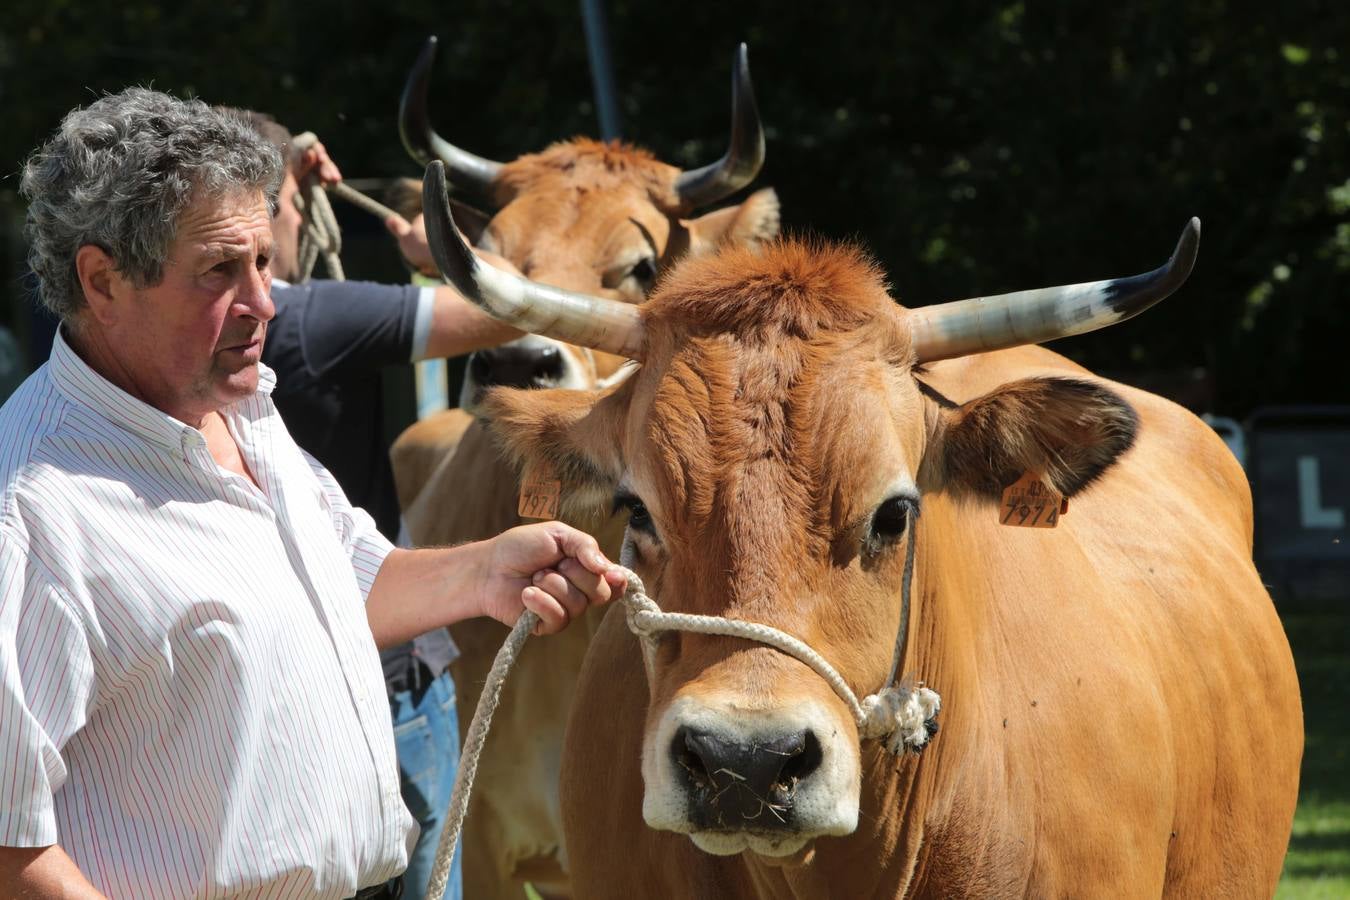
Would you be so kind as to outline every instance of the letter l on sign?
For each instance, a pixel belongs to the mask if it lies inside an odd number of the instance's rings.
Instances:
[[[1319,461],[1314,455],[1298,456],[1299,507],[1302,527],[1306,529],[1336,529],[1343,528],[1345,524],[1344,510],[1337,508],[1324,508],[1321,504]]]

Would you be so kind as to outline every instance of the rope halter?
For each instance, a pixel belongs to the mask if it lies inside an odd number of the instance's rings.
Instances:
[[[937,728],[935,718],[940,708],[939,694],[921,685],[904,686],[892,683],[907,629],[909,587],[912,571],[914,541],[912,528],[903,591],[901,623],[888,686],[859,700],[841,676],[823,657],[797,638],[772,627],[717,617],[663,612],[647,594],[642,581],[628,566],[624,566],[627,583],[622,600],[629,629],[639,638],[650,691],[653,683],[655,656],[662,632],[683,631],[743,638],[767,644],[802,661],[825,680],[853,712],[861,740],[876,739],[897,756],[908,750],[920,751]],[[465,735],[461,758],[425,895],[433,900],[441,900],[447,886],[452,859],[458,845],[480,759],[507,675],[539,619],[532,611],[523,612],[496,656],[484,683],[477,708]]]
[[[661,635],[665,632],[676,631],[740,638],[766,644],[804,663],[820,676],[842,700],[852,713],[861,739],[876,739],[882,741],[887,750],[897,756],[908,750],[920,752],[937,728],[935,720],[941,706],[939,694],[920,684],[889,684],[877,692],[859,699],[841,675],[824,657],[798,638],[771,626],[712,616],[664,612],[647,594],[640,578],[630,570],[625,572],[628,582],[623,599],[628,627],[638,637],[642,647],[649,688],[654,684],[655,658]]]

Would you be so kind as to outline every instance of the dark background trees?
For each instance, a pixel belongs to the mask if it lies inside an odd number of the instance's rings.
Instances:
[[[1143,0],[1131,3],[796,4],[753,0],[736,4],[606,3],[625,137],[680,165],[702,164],[722,153],[729,112],[729,67],[735,43],[746,40],[768,139],[768,162],[759,182],[780,190],[787,228],[864,242],[888,269],[897,298],[911,304],[1131,273],[1160,264],[1191,214],[1205,222],[1199,266],[1183,292],[1146,316],[1110,331],[1063,343],[1061,351],[1121,378],[1176,388],[1202,368],[1201,405],[1236,416],[1268,403],[1347,402],[1342,362],[1350,332],[1345,276],[1350,269],[1350,66],[1350,6],[1310,0],[1274,4],[1232,0]],[[0,174],[0,218],[10,238],[0,322],[13,319],[22,297],[17,173],[23,159],[73,106],[133,83],[272,112],[295,129],[317,131],[351,177],[418,174],[395,136],[395,109],[405,73],[427,33],[441,36],[432,109],[441,133],[481,154],[505,159],[572,135],[597,133],[579,6],[562,0],[302,4],[293,0],[99,4],[66,0],[11,0],[0,14]]]

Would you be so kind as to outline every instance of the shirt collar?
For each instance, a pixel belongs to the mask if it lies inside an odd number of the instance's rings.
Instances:
[[[200,437],[197,429],[128,394],[91,368],[70,346],[64,338],[64,326],[57,329],[48,363],[50,376],[55,386],[71,401],[95,410],[115,425],[153,443],[172,449],[180,448],[189,432]],[[274,371],[259,363],[258,394],[270,395],[276,383]]]

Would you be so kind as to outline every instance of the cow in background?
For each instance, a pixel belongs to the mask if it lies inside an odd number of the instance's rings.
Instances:
[[[683,256],[703,254],[724,244],[753,245],[777,237],[780,221],[778,197],[770,187],[756,191],[739,204],[692,218],[691,212],[715,204],[749,184],[763,164],[764,142],[744,44],[738,49],[733,66],[731,139],[728,151],[720,161],[688,173],[662,162],[641,147],[576,138],[506,163],[483,159],[448,142],[431,127],[428,111],[429,80],[437,42],[431,37],[411,73],[400,104],[400,133],[410,154],[422,163],[441,158],[456,192],[483,201],[493,212],[488,215],[456,202],[455,217],[469,241],[508,260],[534,281],[631,303],[642,302],[669,263]],[[492,386],[592,388],[615,376],[623,358],[529,334],[518,340],[469,357],[458,406],[471,413],[483,390]],[[448,411],[411,426],[391,448],[399,494],[409,504],[422,490],[424,478],[448,457],[471,419],[462,412]]]
[[[607,616],[583,667],[564,752],[563,804],[575,893],[584,898],[679,897],[1270,897],[1279,876],[1293,817],[1303,739],[1299,691],[1288,641],[1251,560],[1252,510],[1244,473],[1209,427],[1170,401],[1101,379],[1035,343],[1124,320],[1175,290],[1192,266],[1200,231],[1193,221],[1167,267],[1139,276],[905,310],[889,298],[877,268],[854,249],[787,241],[754,254],[736,249],[680,265],[640,309],[593,308],[611,319],[601,346],[642,360],[634,375],[606,393],[494,390],[485,411],[524,467],[549,466],[577,503],[609,503],[629,511],[623,554],[663,609],[771,625],[800,638],[834,664],[859,696],[886,684],[893,667],[941,694],[940,732],[897,747],[863,739],[849,709],[814,671],[781,651],[742,639],[670,632],[648,663],[622,616]],[[428,218],[438,265],[487,311],[528,303],[556,334],[578,334],[584,298],[559,299],[481,265],[448,231],[444,204]],[[1071,501],[1055,529],[1009,527],[1004,490],[1026,477]]]
[[[489,217],[455,212],[467,237],[539,282],[628,305],[644,301],[660,273],[678,257],[703,255],[722,245],[755,246],[778,235],[780,206],[772,189],[759,190],[737,205],[690,218],[692,211],[714,204],[749,184],[763,163],[764,144],[743,44],[734,61],[730,149],[720,162],[686,173],[633,146],[575,139],[502,165],[454,147],[431,128],[427,113],[427,87],[435,39],[419,58],[404,93],[400,117],[403,140],[416,158],[442,160],[455,187],[485,200],[495,212]],[[519,897],[523,880],[554,896],[568,893],[557,785],[563,732],[582,658],[601,617],[597,612],[525,654],[507,686],[479,775],[464,834],[464,895],[476,898]],[[497,385],[595,390],[623,376],[624,357],[564,340],[531,335],[469,359],[460,409],[441,413],[409,428],[390,450],[408,532],[415,545],[443,545],[478,539],[517,524],[518,475],[471,413],[486,388]],[[453,666],[462,732],[466,732],[484,678],[507,630],[494,623],[467,621],[450,629],[462,653]],[[608,511],[569,518],[616,557],[623,521]]]

